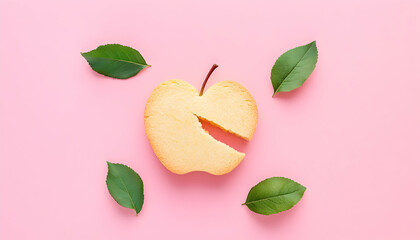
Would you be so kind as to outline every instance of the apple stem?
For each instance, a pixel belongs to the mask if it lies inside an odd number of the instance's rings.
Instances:
[[[210,76],[213,72],[218,66],[217,64],[213,64],[213,65],[207,75],[202,85],[202,88],[201,88],[199,96],[202,96],[206,85],[208,80]]]

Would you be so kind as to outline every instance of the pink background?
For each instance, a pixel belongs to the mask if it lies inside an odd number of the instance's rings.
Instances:
[[[223,0],[201,1],[85,1],[22,1],[0,0],[0,239],[259,239],[420,239],[420,81],[419,77],[420,49],[420,1],[296,1],[229,1]],[[220,65],[210,80],[209,86],[221,80],[237,80],[251,91],[259,107],[259,123],[253,139],[248,143],[227,135],[217,136],[247,154],[242,164],[230,174],[217,177],[202,173],[194,173],[181,176],[170,173],[159,162],[152,151],[143,129],[143,112],[146,101],[153,88],[165,79],[180,78],[199,88],[213,62]],[[274,176],[285,176],[300,182],[308,188],[301,202],[289,211],[271,216],[256,215],[242,205],[250,188],[261,180]],[[300,89],[273,97],[269,71],[276,60],[285,50],[317,40],[319,59],[314,73]],[[111,79],[93,72],[79,53],[107,43],[119,43],[137,48],[152,67],[125,81]],[[133,210],[122,208],[109,195],[105,182],[107,170],[106,161],[125,163],[140,174],[145,184],[145,205],[137,217]]]

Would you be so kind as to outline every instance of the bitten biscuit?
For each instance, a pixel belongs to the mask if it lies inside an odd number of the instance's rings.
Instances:
[[[223,143],[216,140],[202,128],[199,117],[224,130],[247,140],[251,139],[256,128],[258,117],[258,112],[256,104],[251,94],[241,85],[235,82],[223,81],[211,86],[201,97],[194,87],[182,80],[170,80],[162,83],[154,89],[146,104],[144,117],[146,134],[157,157],[168,170],[178,174],[182,174],[194,171],[204,171],[216,175],[221,175],[230,172],[241,162],[245,155],[237,151]]]

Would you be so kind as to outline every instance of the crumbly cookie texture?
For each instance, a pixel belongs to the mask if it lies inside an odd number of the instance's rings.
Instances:
[[[223,143],[216,140],[202,128],[199,117],[224,130],[247,140],[251,139],[256,128],[258,117],[258,110],[255,102],[248,90],[238,83],[230,81],[222,81],[210,87],[201,97],[195,88],[183,80],[168,80],[157,86],[153,91],[146,104],[144,118],[146,134],[157,157],[168,170],[178,174],[183,174],[193,171],[204,171],[216,175],[223,175],[233,170],[244,158],[245,154],[237,151]]]

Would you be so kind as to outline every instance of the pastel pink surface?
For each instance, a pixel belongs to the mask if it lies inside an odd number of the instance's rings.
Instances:
[[[325,239],[420,239],[420,107],[419,55],[420,29],[420,1],[237,1],[108,1],[22,1],[0,0],[0,239]],[[246,152],[245,160],[230,174],[218,177],[202,173],[194,173],[181,176],[170,173],[163,167],[155,156],[144,133],[143,112],[146,101],[153,88],[165,80],[176,78],[186,80],[198,88],[213,62],[219,64],[208,85],[224,80],[238,81],[251,91],[259,107],[259,123],[252,142],[244,143],[231,136],[225,141]],[[301,202],[289,211],[271,216],[256,215],[242,205],[250,188],[261,180],[274,176],[290,177],[308,188]],[[300,89],[273,97],[269,71],[279,55],[285,50],[317,40],[319,55],[317,67],[309,79]],[[131,79],[124,81],[104,77],[92,71],[80,54],[107,43],[119,43],[137,48],[152,66]],[[105,184],[107,161],[127,164],[140,174],[145,184],[145,205],[137,217],[133,210],[122,208],[109,195]]]

